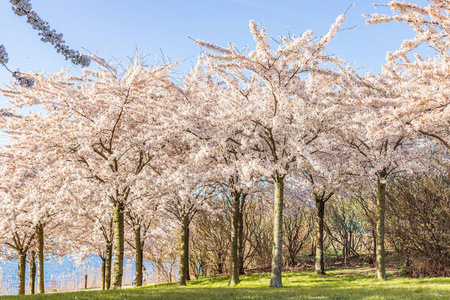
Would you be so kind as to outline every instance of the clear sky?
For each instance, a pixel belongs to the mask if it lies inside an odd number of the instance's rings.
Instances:
[[[247,45],[252,49],[254,44],[248,28],[249,20],[261,21],[266,27],[269,34],[275,37],[290,30],[296,36],[310,28],[317,37],[325,34],[338,15],[344,13],[351,2],[356,4],[348,12],[343,28],[357,26],[357,28],[340,32],[327,49],[326,53],[337,54],[357,67],[362,67],[374,73],[380,72],[380,65],[384,62],[386,51],[395,51],[405,38],[412,37],[413,33],[405,24],[397,24],[365,25],[365,19],[361,13],[390,12],[389,8],[381,7],[376,10],[372,5],[373,0],[276,0],[154,0],[31,0],[33,8],[51,27],[64,35],[64,39],[71,48],[83,51],[87,50],[107,59],[117,58],[126,64],[137,48],[141,54],[148,54],[148,63],[154,63],[154,57],[162,52],[173,60],[179,59],[184,62],[177,68],[180,75],[194,64],[201,48],[185,37],[198,38],[224,46],[230,41],[240,47]],[[26,22],[26,18],[17,16],[12,11],[8,0],[0,0],[0,44],[4,44],[9,55],[8,67],[13,70],[30,71],[49,73],[58,71],[63,67],[75,69],[80,67],[73,66],[54,50],[50,44],[41,42],[36,32]],[[12,78],[9,72],[0,66],[0,87],[4,87]],[[7,105],[6,99],[0,96],[0,108]],[[415,3],[425,3],[419,0]]]

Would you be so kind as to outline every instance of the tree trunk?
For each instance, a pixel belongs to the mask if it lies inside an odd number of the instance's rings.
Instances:
[[[142,285],[144,284],[145,276],[144,278],[145,273],[145,269],[146,270],[143,264],[144,257],[143,254],[144,243],[141,242],[141,246],[140,253],[141,253],[140,258],[140,264],[142,268]]]
[[[111,272],[112,254],[112,244],[110,243],[107,244],[106,255],[106,261],[105,280],[105,289],[108,290],[111,288]]]
[[[101,267],[102,286],[102,290],[105,290],[106,284],[105,279],[106,281],[106,272],[105,274],[106,268],[106,259],[105,257],[101,257],[102,262]]]
[[[114,205],[113,219],[114,227],[114,246],[113,244],[114,252],[113,276],[112,287],[114,289],[120,289],[122,284],[123,270],[124,248],[124,218],[123,205],[117,201]]]
[[[344,243],[343,248],[342,252],[343,250],[344,265],[346,268],[347,264],[347,254],[348,256],[347,249],[347,244],[346,246],[347,241],[345,239]]]
[[[222,252],[219,252],[218,255],[218,261],[217,266],[218,270],[218,274],[222,274],[223,272],[223,265]]]
[[[325,274],[324,267],[324,212],[325,204],[322,198],[316,195],[315,194],[316,212],[316,223],[317,229],[316,227],[317,232],[316,237],[316,250],[315,257],[316,255],[315,264],[315,273],[319,275]]]
[[[376,256],[377,249],[376,234],[376,225],[374,224],[371,231],[372,231],[373,245],[373,254],[375,258]]]
[[[295,266],[296,260],[296,253],[294,251],[290,251],[288,248],[289,264],[292,268],[293,267]],[[289,246],[288,247],[289,249]]]
[[[243,220],[244,212],[244,203],[246,195],[244,194],[241,199],[240,207],[239,211],[238,232],[238,259],[239,271],[239,275],[245,275],[244,266],[244,218]]]
[[[232,207],[232,211],[231,234],[231,265],[232,263],[230,278],[229,285],[232,286],[239,284],[240,280],[239,279],[239,274],[238,251],[238,225],[239,221],[240,199],[240,193],[235,192],[232,196],[233,200]]]
[[[20,295],[25,294],[25,282],[26,262],[26,254],[23,250],[19,250],[18,253],[18,294]]]
[[[385,207],[386,185],[386,176],[384,171],[383,174],[379,175],[378,182],[377,212],[377,226],[376,259],[376,277],[379,279],[387,279],[385,268],[385,239],[384,235],[385,231]]]
[[[162,268],[163,266],[162,261],[159,257],[156,261],[157,273],[157,283],[162,283]]]
[[[273,239],[272,262],[272,269],[271,274],[270,287],[282,287],[282,232],[283,210],[283,177],[276,174],[274,185],[275,192],[274,197],[274,218]]]
[[[44,227],[43,225],[40,225],[36,226],[36,231],[38,246],[38,290],[39,294],[43,294],[45,293],[45,289],[44,268]]]
[[[136,265],[135,282],[136,286],[142,286],[143,276],[142,260],[141,241],[141,229],[138,225],[135,229],[135,255]]]
[[[181,244],[180,267],[180,272],[178,285],[186,285],[186,280],[188,280],[188,276],[189,268],[188,270],[189,258],[189,218],[186,214],[181,217]]]
[[[307,256],[315,256],[316,249],[315,245],[315,241],[313,237],[311,243],[310,254]]]
[[[191,280],[190,276],[190,272],[189,255],[189,244],[190,238],[189,240],[190,233],[189,222],[188,225],[186,229],[186,243],[187,247],[186,254],[187,252],[186,259],[186,279],[187,281]],[[188,218],[187,216],[186,218]]]
[[[36,276],[36,263],[35,261],[36,255],[35,251],[31,251],[30,255],[29,256],[29,294],[35,294]]]

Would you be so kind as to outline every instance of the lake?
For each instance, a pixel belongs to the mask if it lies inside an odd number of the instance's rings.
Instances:
[[[101,259],[97,256],[92,255],[85,259],[83,265],[78,266],[71,260],[67,257],[63,257],[61,260],[55,259],[44,262],[45,280],[46,291],[62,291],[75,290],[84,288],[84,275],[88,274],[88,287],[101,287]],[[18,265],[17,258],[0,264],[0,295],[17,294],[18,284]],[[135,265],[134,260],[125,258],[124,263],[123,285],[130,285],[134,279],[135,269]],[[156,267],[154,262],[145,260],[144,265],[145,268],[144,279],[147,283],[156,282]],[[26,277],[26,293],[28,293],[28,266],[27,264]]]

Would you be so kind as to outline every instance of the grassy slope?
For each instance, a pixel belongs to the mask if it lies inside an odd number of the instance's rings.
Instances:
[[[382,282],[375,280],[374,275],[368,274],[354,273],[354,270],[340,270],[336,271],[330,271],[324,276],[316,276],[308,272],[288,272],[283,274],[284,289],[268,288],[270,274],[253,274],[241,277],[243,282],[237,287],[228,287],[228,277],[212,279],[202,279],[189,282],[187,287],[180,287],[173,284],[167,284],[115,291],[100,291],[80,292],[27,296],[12,296],[0,297],[2,299],[119,299],[180,299],[184,300],[195,299],[405,299],[409,300],[418,299],[450,299],[450,278],[430,278],[424,279],[392,278]]]

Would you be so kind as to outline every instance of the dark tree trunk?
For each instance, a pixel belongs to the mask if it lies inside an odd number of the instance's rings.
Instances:
[[[323,197],[315,196],[316,210],[316,249],[315,253],[316,257],[315,262],[315,273],[320,275],[325,274],[324,267],[324,215],[325,203]]]
[[[347,258],[348,254],[347,249],[347,240],[344,241],[343,249],[342,252],[343,250],[344,266],[347,266]]]
[[[162,261],[160,258],[157,258],[156,262],[157,272],[157,283],[162,283],[162,270],[163,266]]]
[[[241,275],[245,275],[244,262],[244,247],[243,243],[244,243],[242,215],[240,218],[238,228],[238,256],[239,274]]]
[[[238,226],[239,220],[240,200],[241,194],[235,191],[232,196],[233,200],[232,205],[231,240],[231,265],[232,263],[230,278],[229,285],[235,285],[239,284],[239,274],[238,251]]]
[[[316,248],[315,244],[315,240],[313,239],[312,238],[310,252],[309,256],[315,256]]]
[[[144,274],[145,268],[143,264],[144,257],[143,254],[144,243],[141,242],[141,246],[140,253],[141,251],[140,260],[140,264],[142,267],[142,285],[144,282]]]
[[[376,250],[377,246],[375,245],[377,245],[376,240],[377,239],[376,236],[376,225],[374,224],[371,231],[372,231],[373,245],[373,254],[375,258],[376,256]]]
[[[101,267],[102,286],[102,290],[105,290],[106,288],[106,259],[105,257],[101,257],[102,262]]]
[[[190,234],[190,230],[189,226],[190,220],[186,229],[186,239],[187,247],[186,254],[187,252],[186,260],[187,258],[186,271],[186,279],[187,281],[191,280],[190,276],[190,272],[189,255],[189,247],[190,237],[189,239]]]
[[[218,274],[222,274],[223,272],[223,261],[222,254],[220,251],[218,254],[218,261],[217,266],[218,270]]]
[[[244,264],[244,211],[244,206],[246,195],[247,194],[243,194],[241,200],[239,212],[238,231],[238,257],[239,271],[239,275],[245,275]]]
[[[135,253],[136,267],[135,282],[136,286],[142,286],[142,281],[143,277],[142,270],[142,259],[141,238],[141,229],[138,225],[135,229]]]
[[[276,174],[274,178],[274,187],[275,191],[274,198],[274,208],[273,239],[272,262],[272,269],[271,274],[270,287],[282,287],[282,239],[283,205],[283,191],[284,187],[283,182],[283,177]]]

